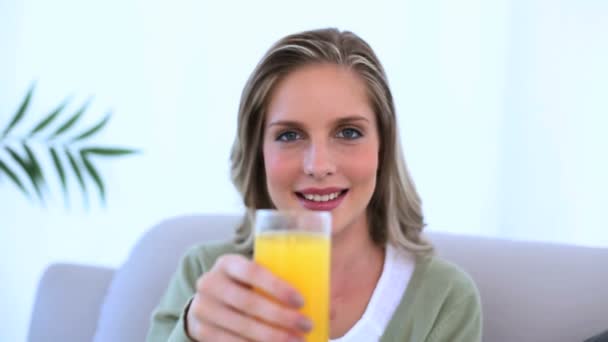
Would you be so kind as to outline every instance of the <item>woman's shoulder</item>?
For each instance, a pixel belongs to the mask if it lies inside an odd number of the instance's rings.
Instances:
[[[429,256],[419,257],[416,264],[416,267],[424,281],[427,285],[432,284],[435,286],[451,292],[457,292],[461,294],[466,293],[476,295],[478,291],[474,281],[470,275],[464,270],[452,262],[435,255]]]
[[[204,272],[209,270],[222,255],[231,254],[240,254],[246,256],[245,252],[240,250],[232,241],[214,241],[212,242],[199,243],[189,248],[186,252],[183,258],[185,263],[192,265],[196,265]]]
[[[423,263],[426,270],[426,276],[435,280],[441,280],[445,284],[458,289],[466,289],[475,288],[475,283],[469,274],[464,270],[452,262],[436,255],[434,255],[423,258],[427,260],[420,260],[419,263]]]

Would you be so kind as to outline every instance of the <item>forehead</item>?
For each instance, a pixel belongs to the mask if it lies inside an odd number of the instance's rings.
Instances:
[[[373,121],[374,115],[368,94],[366,83],[356,72],[346,67],[332,64],[317,64],[301,67],[291,72],[279,81],[271,93],[266,115],[266,122],[268,123],[274,120],[288,120],[317,122],[346,116],[357,115],[364,116]]]

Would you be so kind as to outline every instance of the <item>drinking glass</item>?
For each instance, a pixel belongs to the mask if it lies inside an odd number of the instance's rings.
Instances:
[[[255,224],[254,261],[265,267],[278,277],[295,287],[303,297],[305,302],[300,311],[313,321],[313,330],[304,336],[307,342],[327,342],[329,338],[329,299],[330,277],[331,223],[331,213],[322,211],[282,211],[266,210],[256,210]]]

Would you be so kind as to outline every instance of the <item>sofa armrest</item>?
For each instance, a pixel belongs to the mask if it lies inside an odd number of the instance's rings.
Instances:
[[[45,271],[39,283],[31,319],[28,335],[28,342],[49,341],[76,342],[92,341],[94,335],[101,306],[114,273],[114,269],[100,267],[70,264],[52,264]]]

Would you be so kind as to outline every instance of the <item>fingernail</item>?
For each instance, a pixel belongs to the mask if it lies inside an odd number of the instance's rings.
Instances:
[[[299,308],[303,306],[304,304],[304,300],[301,295],[297,294],[292,294],[289,299],[292,305],[293,305],[297,308]]]
[[[308,319],[307,318],[301,317],[297,322],[297,324],[298,328],[304,332],[308,332],[312,330],[313,323]]]

